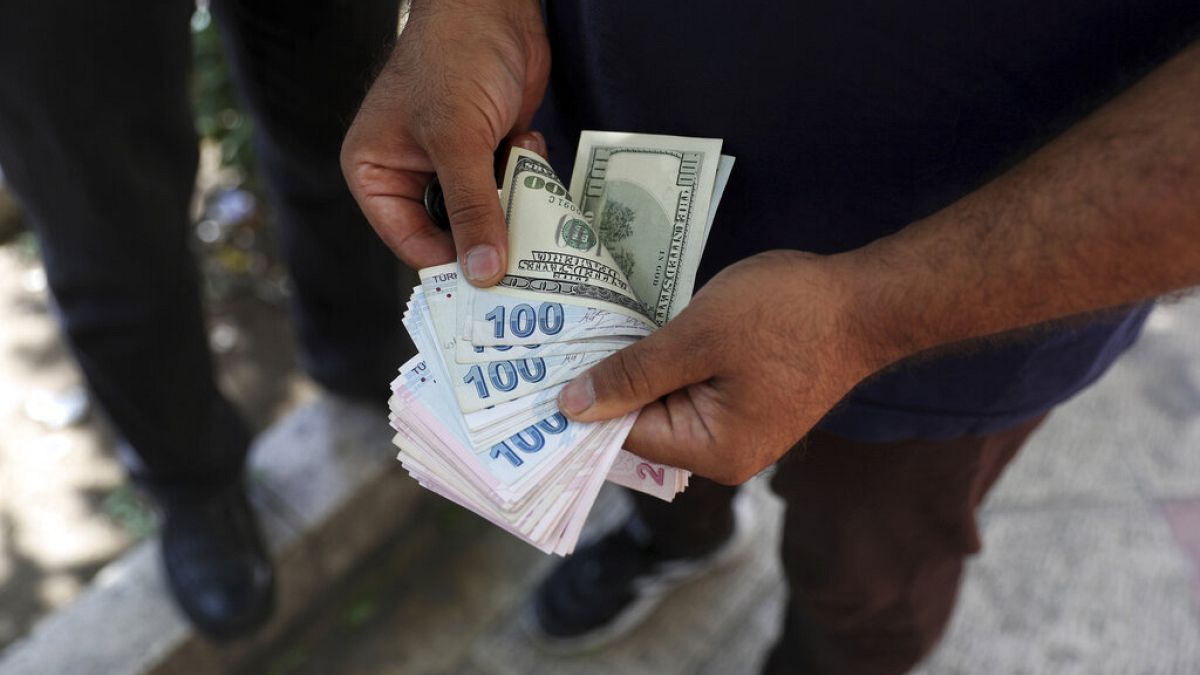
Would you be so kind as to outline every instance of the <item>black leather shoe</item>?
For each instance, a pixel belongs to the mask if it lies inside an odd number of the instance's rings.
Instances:
[[[173,494],[162,500],[163,522],[161,533],[161,552],[168,582],[181,609],[200,631],[213,640],[226,641],[248,636],[269,620],[274,604],[274,573],[258,525],[242,484],[239,480],[227,488],[195,494]]]

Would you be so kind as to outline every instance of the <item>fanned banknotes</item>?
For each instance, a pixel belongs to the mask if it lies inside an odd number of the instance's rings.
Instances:
[[[420,270],[421,285],[414,288],[403,322],[419,351],[392,383],[391,419],[402,465],[423,486],[471,510],[544,551],[564,555],[573,551],[585,519],[605,480],[670,501],[687,486],[688,472],[644,460],[621,449],[637,415],[588,424],[568,420],[557,408],[557,395],[566,383],[608,355],[649,334],[679,312],[691,297],[697,266],[733,160],[720,154],[721,140],[584,131],[569,191],[542,157],[516,148],[508,160],[500,197],[509,227],[509,267],[498,286],[478,290],[461,278],[456,263]]]

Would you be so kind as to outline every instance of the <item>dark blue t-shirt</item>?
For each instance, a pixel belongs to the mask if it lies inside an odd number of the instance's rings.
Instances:
[[[698,284],[738,259],[782,247],[826,254],[854,249],[941,209],[1005,170],[1115,95],[1195,38],[1200,22],[1198,0],[857,1],[742,2],[626,0],[550,0],[546,11],[554,62],[550,93],[538,119],[560,175],[568,175],[581,128],[724,138],[724,152],[738,158],[706,248]],[[951,354],[900,364],[862,384],[820,424],[829,431],[865,441],[950,437],[998,430],[1040,414],[1093,382],[1136,337],[1149,307],[1140,307],[1078,325],[1047,329]]]

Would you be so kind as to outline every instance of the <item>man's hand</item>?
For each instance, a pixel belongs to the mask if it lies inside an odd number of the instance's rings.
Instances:
[[[678,466],[726,484],[742,483],[779,458],[861,379],[883,364],[875,362],[849,319],[854,316],[844,291],[823,258],[790,251],[775,251],[757,255],[727,268],[698,292],[686,309],[655,333],[615,354],[569,384],[559,397],[560,407],[573,419],[588,421],[606,419],[644,408],[624,447],[652,461]]]
[[[505,138],[526,130],[543,96],[549,72],[550,54],[539,4],[536,0],[413,0],[409,21],[394,51],[366,97],[342,148],[342,168],[353,194],[378,234],[410,267],[421,268],[453,261],[456,250],[468,280],[477,285],[490,285],[500,279],[506,266],[507,233],[497,197],[492,154]],[[454,241],[429,220],[423,205],[424,190],[436,172],[441,180]],[[521,134],[518,144],[545,155],[544,143],[537,134]]]

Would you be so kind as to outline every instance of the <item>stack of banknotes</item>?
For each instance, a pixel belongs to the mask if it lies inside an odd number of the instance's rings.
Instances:
[[[402,466],[423,486],[471,510],[544,551],[565,555],[573,551],[588,513],[605,479],[669,501],[687,486],[688,472],[647,461],[621,449],[638,413],[596,424],[568,420],[557,408],[556,399],[564,384],[607,356],[648,334],[677,314],[689,301],[705,241],[734,159],[720,154],[721,140],[599,132],[583,132],[569,191],[542,157],[517,148],[511,153],[499,195],[509,228],[509,263],[502,281],[488,289],[474,288],[452,263],[422,270],[403,321],[420,354],[403,365],[392,386],[391,417]]]

